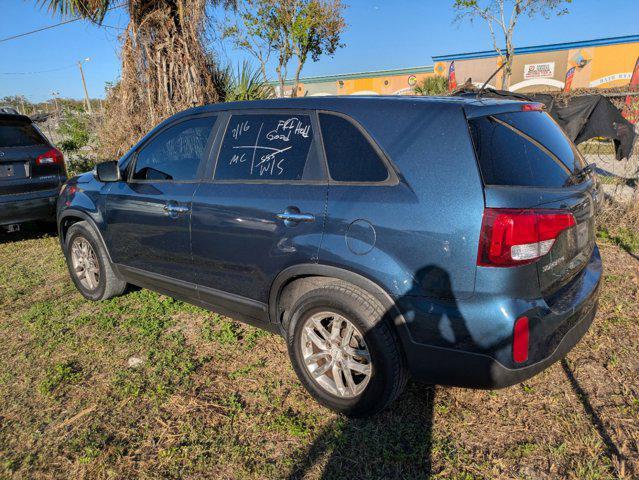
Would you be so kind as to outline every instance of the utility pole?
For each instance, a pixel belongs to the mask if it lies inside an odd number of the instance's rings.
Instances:
[[[85,106],[86,110],[90,113],[92,113],[92,110],[90,102],[87,88],[82,66],[83,63],[91,60],[88,57],[82,61],[77,62],[81,75],[84,90],[85,96]]]
[[[55,107],[56,111],[56,115],[59,116],[60,114],[59,106],[58,102],[58,98],[59,92],[53,90],[52,95],[54,99]]]

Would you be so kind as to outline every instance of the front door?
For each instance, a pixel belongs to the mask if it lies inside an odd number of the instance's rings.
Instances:
[[[265,309],[271,284],[277,274],[289,266],[301,263],[317,262],[326,211],[327,182],[319,150],[314,112],[258,111],[231,115],[221,139],[213,179],[202,183],[197,189],[192,206],[192,251],[200,298],[204,302],[223,307],[227,300],[236,305],[244,300],[248,309],[241,313],[260,318],[260,308]]]
[[[200,116],[189,118],[168,126],[155,135],[137,151],[126,180],[112,185],[109,191],[106,208],[107,240],[110,253],[114,262],[125,267],[130,275],[148,274],[161,281],[173,280],[194,283],[191,258],[190,237],[190,225],[192,201],[207,154],[216,116]]]

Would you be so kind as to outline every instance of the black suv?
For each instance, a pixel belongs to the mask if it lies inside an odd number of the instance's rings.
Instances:
[[[17,229],[20,223],[37,220],[54,221],[56,200],[61,186],[67,178],[63,154],[53,146],[32,122],[29,117],[12,113],[0,113],[0,225],[6,229]]]
[[[324,97],[213,105],[185,111],[160,124],[118,162],[100,163],[95,171],[69,180],[58,201],[59,236],[74,283],[84,296],[95,301],[123,293],[127,283],[149,288],[282,334],[287,339],[291,361],[302,383],[321,403],[348,415],[363,416],[380,410],[400,393],[409,375],[426,382],[481,388],[508,387],[533,375],[565,355],[585,334],[595,314],[602,266],[594,235],[595,178],[574,146],[538,103],[454,98]]]

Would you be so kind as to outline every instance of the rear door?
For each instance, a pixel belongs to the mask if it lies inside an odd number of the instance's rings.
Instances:
[[[64,164],[60,153],[53,150],[51,146],[41,133],[35,128],[27,117],[15,115],[0,115],[0,195],[14,195],[36,191],[56,189],[65,178]]]
[[[315,114],[311,111],[263,110],[229,114],[226,130],[221,130],[216,164],[210,180],[201,184],[193,200],[192,229],[192,244],[194,264],[201,300],[222,307],[230,299],[248,299],[249,311],[243,312],[253,317],[260,317],[272,282],[277,274],[289,266],[302,263],[316,262],[322,236],[326,207],[327,181],[320,155]]]
[[[549,253],[541,258],[537,264],[541,290],[545,294],[551,294],[569,282],[589,262],[595,243],[594,217],[596,209],[596,184],[591,174],[579,175],[585,164],[582,156],[552,118],[544,112],[535,109],[523,111],[519,104],[516,111],[474,117],[469,120],[470,129],[486,189],[486,206],[496,208],[530,208],[571,211],[575,219],[576,225],[562,233],[557,239]]]
[[[127,180],[111,184],[108,194],[106,208],[107,241],[110,253],[114,262],[129,268],[129,275],[151,275],[164,282],[176,281],[194,283],[194,277],[191,258],[190,239],[191,202],[208,152],[216,119],[215,114],[182,119],[169,125],[154,135],[138,149],[128,170]],[[171,285],[164,285],[169,291]]]

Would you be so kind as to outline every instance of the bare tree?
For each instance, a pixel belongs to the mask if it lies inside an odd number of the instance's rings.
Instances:
[[[504,90],[508,89],[512,68],[512,62],[514,51],[513,35],[517,24],[523,14],[529,17],[540,15],[547,19],[552,15],[562,15],[569,12],[563,4],[573,2],[570,0],[454,0],[454,8],[459,12],[456,20],[460,21],[467,18],[471,21],[478,18],[484,20],[489,28],[494,48],[504,66],[502,76],[502,83],[501,88]],[[500,36],[506,46],[502,49],[499,44]]]

